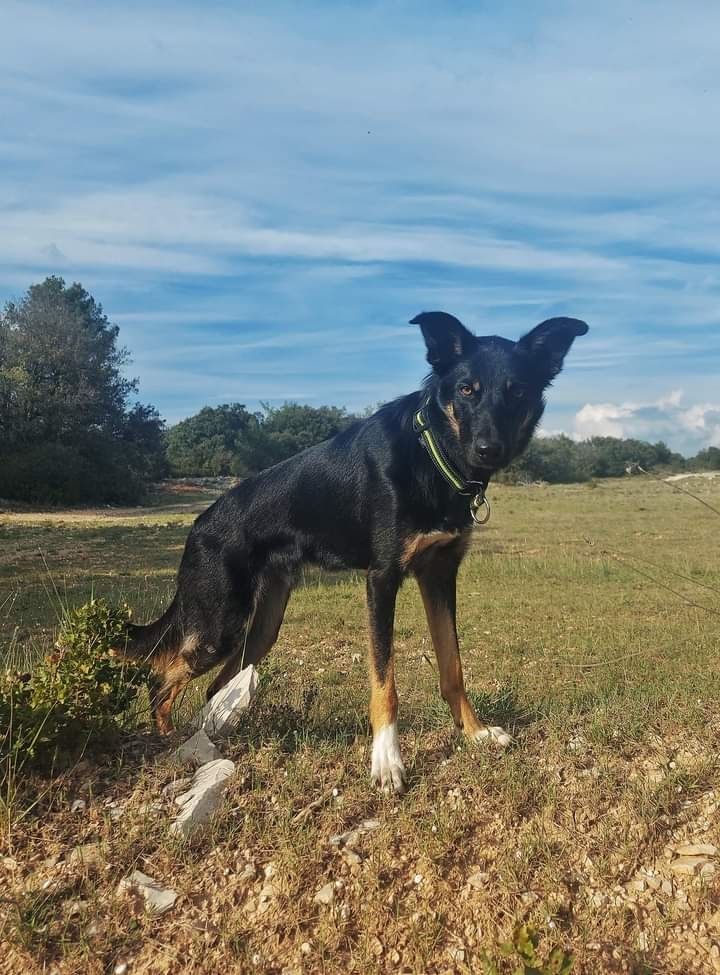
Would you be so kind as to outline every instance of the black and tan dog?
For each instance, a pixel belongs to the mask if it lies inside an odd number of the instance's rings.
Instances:
[[[458,727],[473,739],[490,739],[504,747],[511,739],[503,729],[480,723],[464,689],[455,623],[457,570],[468,546],[473,517],[480,521],[486,486],[492,474],[515,458],[526,446],[544,410],[544,392],[560,370],[574,338],[588,331],[585,322],[558,317],[542,323],[517,342],[494,336],[477,338],[449,314],[434,312],[417,315],[432,370],[421,389],[391,403],[332,438],[238,484],[198,517],[189,535],[179,571],[177,594],[165,614],[152,624],[130,628],[129,652],[150,658],[156,676],[152,694],[155,717],[160,731],[172,730],[170,712],[176,695],[191,679],[223,664],[207,695],[213,695],[244,666],[261,660],[275,642],[299,567],[308,562],[330,569],[366,569],[370,638],[371,721],[373,733],[372,778],[384,788],[402,792],[406,783],[397,730],[398,700],[394,682],[393,631],[396,596],[403,579],[413,574],[419,585],[438,662],[441,692]]]

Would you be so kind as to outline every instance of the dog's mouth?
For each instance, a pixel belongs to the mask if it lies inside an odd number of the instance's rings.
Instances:
[[[479,452],[475,452],[470,461],[474,477],[479,480],[487,480],[495,473],[503,468],[508,463],[503,450],[502,454],[490,458]]]

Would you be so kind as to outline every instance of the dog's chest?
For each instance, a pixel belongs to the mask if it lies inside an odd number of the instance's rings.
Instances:
[[[459,531],[432,530],[428,532],[420,532],[411,534],[404,542],[400,561],[404,568],[410,568],[417,558],[430,549],[445,547],[456,542],[463,534]]]

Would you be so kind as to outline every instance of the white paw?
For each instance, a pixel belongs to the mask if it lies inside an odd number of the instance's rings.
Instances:
[[[383,728],[375,734],[373,741],[371,768],[371,778],[373,782],[381,787],[383,791],[403,794],[406,789],[406,774],[400,753],[398,733],[396,724],[392,724]]]
[[[512,743],[512,736],[505,731],[501,726],[487,726],[475,732],[472,737],[475,741],[489,742],[494,744],[501,748],[505,748]]]

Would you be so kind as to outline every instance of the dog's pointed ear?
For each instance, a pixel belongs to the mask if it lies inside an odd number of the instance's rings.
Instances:
[[[422,312],[409,322],[420,326],[427,349],[427,361],[437,373],[441,373],[452,367],[459,359],[471,352],[477,340],[458,319],[447,313],[437,311],[435,312]]]
[[[583,321],[573,318],[559,317],[543,321],[517,342],[518,350],[530,354],[541,366],[548,382],[558,375],[562,368],[564,359],[575,338],[588,332],[588,325]]]

